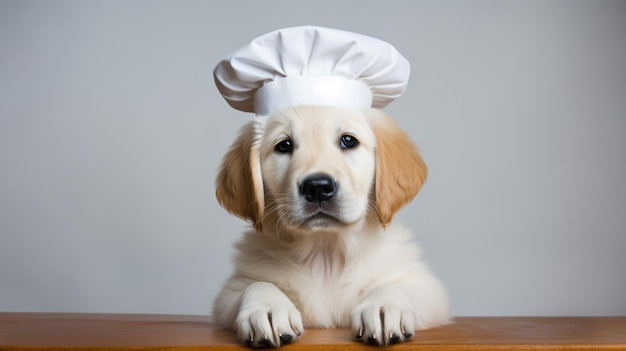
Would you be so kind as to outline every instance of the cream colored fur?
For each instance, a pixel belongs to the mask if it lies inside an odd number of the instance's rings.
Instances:
[[[419,249],[406,229],[391,222],[394,214],[418,193],[426,178],[427,169],[416,147],[388,116],[379,110],[356,111],[329,107],[297,107],[266,117],[257,117],[245,127],[225,157],[216,182],[218,200],[230,212],[251,222],[256,229],[245,234],[238,244],[234,272],[214,302],[213,314],[216,324],[233,330],[240,341],[255,347],[278,346],[295,341],[307,327],[321,328],[350,327],[357,340],[382,345],[404,341],[411,337],[415,331],[447,323],[449,319],[447,296],[442,285],[419,258]],[[332,198],[322,201],[307,201],[301,190],[304,179],[321,174],[331,177],[336,185]],[[356,138],[359,144],[351,148],[341,148],[341,139],[346,135]],[[288,139],[294,150],[280,153],[275,146]]]

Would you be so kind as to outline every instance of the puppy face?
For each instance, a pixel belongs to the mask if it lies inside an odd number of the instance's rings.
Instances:
[[[339,230],[360,224],[366,215],[375,174],[375,136],[365,116],[354,111],[333,108],[313,107],[302,107],[284,111],[278,114],[259,120],[256,127],[259,138],[259,156],[265,196],[265,214],[271,221],[276,222],[285,230],[302,232],[325,230]]]
[[[361,224],[367,216],[374,215],[383,227],[388,225],[397,211],[413,199],[426,179],[427,169],[417,149],[408,136],[382,111],[374,109],[355,111],[331,107],[312,106],[291,108],[271,116],[257,118],[243,128],[239,136],[224,158],[216,182],[216,196],[221,205],[233,214],[251,221],[258,231],[264,231],[263,226],[268,226],[267,231],[307,232],[324,230],[337,232]]]

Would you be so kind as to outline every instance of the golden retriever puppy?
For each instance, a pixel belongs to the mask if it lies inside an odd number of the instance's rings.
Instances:
[[[447,296],[441,283],[419,259],[419,249],[405,228],[391,223],[392,217],[418,193],[427,176],[427,169],[415,146],[387,115],[376,109],[358,111],[332,107],[300,106],[265,117],[257,117],[245,127],[225,157],[216,182],[218,201],[230,212],[251,222],[255,229],[244,236],[236,246],[235,270],[214,302],[213,317],[217,324],[233,330],[241,342],[255,347],[278,346],[295,341],[303,332],[305,327],[319,328],[350,327],[357,340],[380,345],[402,342],[410,338],[415,331],[447,323],[449,319]]]

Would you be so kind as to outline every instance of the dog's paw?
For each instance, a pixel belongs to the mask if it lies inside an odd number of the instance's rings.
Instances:
[[[386,345],[398,343],[406,341],[411,338],[415,331],[415,314],[411,309],[404,306],[410,306],[410,303],[404,304],[402,298],[398,299],[388,299],[377,297],[367,299],[356,307],[351,313],[351,325],[353,333],[357,340],[374,345]]]
[[[302,334],[304,329],[300,313],[284,293],[273,284],[262,282],[256,282],[247,287],[243,294],[235,326],[238,339],[244,344],[254,347],[277,347],[296,341]]]

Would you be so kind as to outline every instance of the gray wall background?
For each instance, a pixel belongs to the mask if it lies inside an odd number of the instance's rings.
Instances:
[[[211,71],[218,60],[260,34],[291,25],[316,24],[369,34],[393,43],[412,63],[412,77],[406,94],[386,109],[422,148],[431,174],[423,192],[396,218],[412,228],[428,262],[449,288],[454,315],[626,315],[626,2],[614,1],[230,1],[4,1],[0,1],[0,311],[36,311],[204,314],[230,270],[231,245],[247,226],[217,206],[213,183],[220,159],[249,115],[230,109],[213,86]]]

